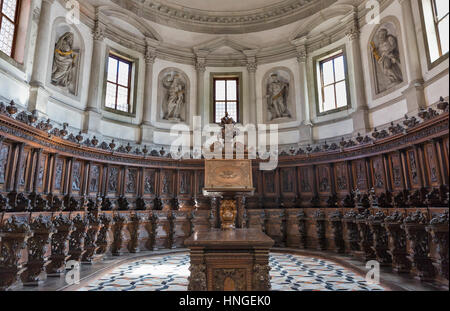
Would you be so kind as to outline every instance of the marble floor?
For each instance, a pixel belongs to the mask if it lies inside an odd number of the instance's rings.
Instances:
[[[388,290],[380,285],[367,283],[364,277],[353,272],[331,261],[312,257],[288,254],[272,253],[270,258],[272,290],[279,291],[379,291]],[[96,280],[89,282],[86,286],[79,289],[81,291],[183,291],[187,290],[189,271],[189,253],[179,253],[171,255],[161,255],[138,260],[120,266]]]

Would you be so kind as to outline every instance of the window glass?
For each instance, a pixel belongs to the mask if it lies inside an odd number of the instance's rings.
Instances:
[[[220,123],[221,120],[227,112],[237,123],[240,115],[238,113],[239,109],[238,96],[239,83],[238,78],[214,78],[214,119],[216,123]]]
[[[18,6],[18,0],[0,0],[0,51],[1,51],[11,57],[13,55],[14,43],[17,28],[18,14],[17,10]]]
[[[345,62],[343,53],[336,55],[319,62],[318,69],[319,70],[318,75],[320,75],[320,80],[318,77],[318,82],[320,86],[319,99],[319,112],[321,113],[334,110],[339,108],[346,107],[348,103]]]
[[[123,112],[130,112],[130,86],[132,67],[131,62],[116,55],[110,54],[107,66],[107,80],[105,102],[105,106],[112,109]]]

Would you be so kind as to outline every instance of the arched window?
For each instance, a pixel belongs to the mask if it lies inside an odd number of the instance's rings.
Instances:
[[[0,16],[0,51],[1,51],[10,57],[14,57],[14,52],[18,27],[20,4],[20,0],[0,0],[0,4],[1,9]]]

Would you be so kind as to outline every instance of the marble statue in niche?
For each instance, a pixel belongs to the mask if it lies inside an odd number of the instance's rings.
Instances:
[[[144,183],[144,192],[147,194],[153,194],[154,192],[154,176],[152,173],[148,173],[150,174],[146,175]]]
[[[74,43],[74,34],[71,32],[66,32],[59,38],[55,46],[53,61],[53,65],[51,77],[51,83],[56,86],[69,89],[70,92],[74,94],[75,92],[74,87],[76,74],[76,70],[78,58],[78,52],[73,49]]]
[[[166,90],[166,95],[163,100],[163,119],[170,121],[184,121],[181,116],[182,109],[184,108],[186,100],[186,84],[183,80],[180,74],[176,72],[172,72],[164,76],[162,82],[163,85]]]
[[[397,37],[397,31],[396,26],[392,23],[384,23],[375,34],[374,38],[371,44],[372,57],[374,65],[374,76],[376,84],[376,88],[377,94],[381,93],[403,82],[403,75],[402,71],[399,47]]]
[[[269,113],[269,121],[284,118],[292,118],[288,108],[289,94],[289,82],[285,79],[278,73],[272,73],[267,83],[267,89],[266,93],[267,103]]]

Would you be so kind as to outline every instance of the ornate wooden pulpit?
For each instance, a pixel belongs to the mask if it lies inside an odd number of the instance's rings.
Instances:
[[[252,290],[263,291],[271,289],[269,271],[269,252],[274,243],[274,241],[258,229],[235,229],[237,208],[237,198],[254,195],[254,190],[252,183],[252,165],[251,160],[205,160],[205,187],[203,191],[205,196],[220,198],[220,214],[221,229],[213,229],[209,231],[196,232],[185,241],[185,245],[190,248],[191,264],[188,290],[197,291],[248,291]]]

